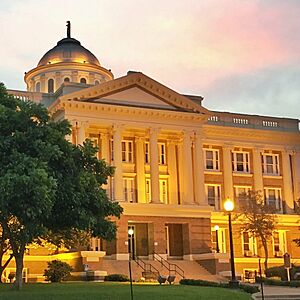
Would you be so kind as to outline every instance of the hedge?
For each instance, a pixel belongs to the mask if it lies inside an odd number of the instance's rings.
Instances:
[[[129,280],[129,279],[126,275],[120,274],[112,274],[105,276],[104,281],[108,281],[121,282],[128,282]]]

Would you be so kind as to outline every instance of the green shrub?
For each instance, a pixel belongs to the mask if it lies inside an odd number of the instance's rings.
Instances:
[[[58,260],[54,260],[50,262],[48,262],[48,268],[44,270],[44,276],[46,277],[46,281],[55,282],[60,282],[65,279],[66,279],[66,277],[70,276],[70,272],[73,270],[71,266],[68,264],[64,262]]]
[[[282,266],[278,266],[272,267],[267,269],[265,273],[266,275],[266,277],[277,277],[281,278],[282,281],[287,281],[287,272],[283,265]],[[300,266],[295,266],[297,265],[292,264],[292,268],[290,270],[291,279],[293,279],[295,275],[295,273],[300,273]]]
[[[293,280],[289,282],[290,281],[275,280],[277,279],[265,278],[263,277],[262,279],[263,283],[267,285],[280,286],[300,287],[300,281]],[[256,279],[257,284],[258,283],[260,283],[260,279],[258,276]]]
[[[129,279],[126,275],[120,274],[112,274],[105,276],[104,280],[107,281],[123,282],[128,282],[129,280]]]
[[[181,279],[179,284],[186,285],[202,286],[219,287],[226,288],[230,288],[229,283],[220,282],[220,283],[202,280],[186,279]],[[240,283],[239,288],[248,293],[252,293],[251,294],[255,293],[259,291],[259,289],[257,286],[242,284],[241,285]]]

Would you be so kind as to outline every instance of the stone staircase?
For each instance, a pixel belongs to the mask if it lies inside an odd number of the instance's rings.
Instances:
[[[199,279],[213,281],[224,281],[223,277],[216,275],[212,275],[204,268],[194,261],[172,260],[168,260],[169,263],[173,263],[183,269],[185,278],[194,279]],[[121,261],[104,259],[101,267],[103,271],[107,271],[107,274],[115,274],[117,273],[127,275],[129,278],[129,266],[128,261]],[[160,275],[168,276],[169,275],[168,271],[160,262],[152,260],[145,260],[145,262],[151,264],[159,271]],[[142,276],[142,269],[137,265],[135,261],[131,261],[132,276],[133,280],[139,280]],[[181,278],[177,273],[175,281],[179,282]]]

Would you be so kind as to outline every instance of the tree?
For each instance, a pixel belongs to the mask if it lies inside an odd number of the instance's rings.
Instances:
[[[7,235],[1,227],[1,224],[0,227],[0,283],[2,283],[2,275],[5,269],[13,258],[13,257],[12,253],[3,265],[3,259],[4,255],[9,251],[11,247],[10,246],[9,240]]]
[[[247,232],[253,237],[260,239],[264,250],[265,256],[264,266],[266,271],[268,264],[268,240],[271,238],[277,222],[276,223],[275,209],[270,206],[265,204],[264,199],[260,191],[250,191],[241,196],[245,199],[242,199],[244,205],[241,208],[242,213],[238,214],[238,219],[242,225],[242,230]]]
[[[66,120],[55,122],[51,120],[46,109],[39,104],[28,101],[22,101],[7,94],[4,85],[0,83],[0,223],[9,240],[16,263],[16,276],[15,287],[22,288],[23,259],[26,246],[50,230],[54,232],[73,228],[90,232],[92,236],[96,236],[108,239],[114,238],[116,231],[116,225],[107,217],[112,216],[119,217],[122,211],[118,203],[110,201],[101,185],[105,184],[108,176],[113,175],[113,168],[107,165],[105,161],[97,159],[95,155],[97,151],[89,140],[82,146],[76,146],[65,140],[65,136],[70,133],[70,125]]]

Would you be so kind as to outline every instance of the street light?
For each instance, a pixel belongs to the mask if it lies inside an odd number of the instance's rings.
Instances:
[[[128,237],[129,237],[128,241],[128,245],[129,261],[129,268],[130,282],[131,298],[131,300],[133,300],[133,296],[132,279],[131,265],[132,255],[132,245],[130,244],[132,241],[132,235],[134,234],[134,230],[131,228],[129,228],[128,231]]]
[[[220,226],[216,225],[214,227],[216,234],[216,252],[219,253],[220,251],[219,246],[218,233],[219,227]]]
[[[227,212],[228,212],[229,225],[229,229],[230,247],[230,251],[231,271],[231,279],[229,282],[229,286],[232,287],[238,287],[239,283],[236,279],[235,271],[234,256],[233,240],[232,227],[231,213],[234,209],[234,202],[229,198],[228,197],[224,203],[224,207]]]

